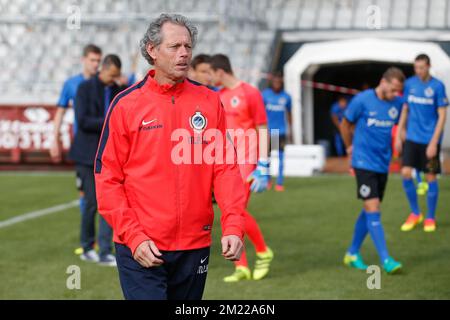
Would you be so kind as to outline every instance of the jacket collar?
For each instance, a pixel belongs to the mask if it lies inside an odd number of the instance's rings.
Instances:
[[[153,69],[149,71],[147,75],[148,79],[148,86],[151,91],[159,93],[165,95],[177,95],[181,93],[186,83],[186,79],[185,79],[181,82],[174,84],[166,84],[160,85],[154,78],[155,74],[155,70]]]

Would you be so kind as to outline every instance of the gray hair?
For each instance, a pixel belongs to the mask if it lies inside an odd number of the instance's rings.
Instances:
[[[182,26],[186,27],[191,37],[192,47],[196,45],[198,31],[196,27],[192,23],[189,19],[182,15],[178,14],[169,14],[163,13],[156,19],[151,22],[148,28],[143,37],[140,41],[140,48],[142,56],[148,61],[150,65],[154,64],[153,58],[148,54],[147,50],[147,46],[151,44],[156,47],[162,43],[162,37],[161,30],[164,23],[168,22]]]

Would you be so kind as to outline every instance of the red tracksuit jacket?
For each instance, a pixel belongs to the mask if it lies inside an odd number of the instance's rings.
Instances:
[[[211,198],[211,189],[214,193],[222,213],[221,219],[223,235],[236,235],[243,238],[245,191],[237,164],[205,164],[174,164],[171,155],[177,142],[170,138],[175,129],[184,128],[194,137],[194,129],[205,130],[209,128],[218,129],[224,141],[226,134],[225,114],[218,94],[209,89],[186,80],[173,86],[167,85],[160,86],[154,79],[154,71],[150,71],[145,79],[117,95],[111,104],[103,129],[95,161],[95,176],[98,211],[113,228],[115,242],[127,245],[134,252],[139,244],[148,239],[153,240],[159,249],[170,251],[195,249],[210,246],[211,240],[211,230],[214,215]],[[214,141],[201,142],[203,149]],[[194,148],[194,140],[190,140],[189,147]]]

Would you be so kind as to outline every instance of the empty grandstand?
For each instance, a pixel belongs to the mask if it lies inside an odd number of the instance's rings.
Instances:
[[[0,76],[0,92],[3,102],[54,103],[64,78],[79,71],[78,59],[82,46],[88,42],[95,42],[107,52],[118,52],[125,62],[124,70],[129,70],[132,57],[136,53],[138,41],[150,18],[162,12],[180,12],[190,17],[199,25],[200,37],[196,51],[209,53],[224,52],[233,57],[238,73],[247,81],[257,85],[262,73],[270,71],[277,30],[297,30],[301,32],[363,30],[367,32],[367,11],[370,5],[380,9],[381,30],[411,30],[411,28],[430,33],[430,29],[441,30],[448,28],[450,7],[447,0],[302,0],[248,0],[234,1],[184,0],[156,1],[102,0],[96,1],[0,0],[0,66],[3,71]],[[146,68],[145,62],[140,59],[139,72],[144,72]],[[79,26],[73,21],[79,18]]]
[[[444,0],[191,0],[148,1],[144,0],[69,0],[65,1],[45,0],[0,0],[0,105],[55,105],[64,79],[80,71],[79,57],[83,46],[91,42],[101,46],[104,53],[118,53],[123,60],[125,72],[130,72],[134,57],[138,54],[138,42],[150,20],[163,12],[179,12],[189,17],[199,26],[199,41],[194,53],[224,53],[230,56],[238,77],[255,85],[264,86],[267,74],[283,68],[302,48],[306,50],[318,42],[324,43],[322,47],[316,47],[317,54],[325,50],[342,50],[328,55],[329,61],[317,61],[306,56],[297,59],[311,62],[287,77],[286,86],[294,97],[294,143],[299,144],[321,144],[330,138],[332,125],[328,118],[324,119],[330,104],[335,97],[333,92],[302,87],[301,79],[314,82],[321,81],[357,89],[364,83],[372,84],[386,65],[393,64],[400,66],[410,76],[412,57],[429,43],[433,43],[437,53],[431,57],[440,63],[434,64],[433,73],[441,77],[449,87],[450,79],[447,70],[450,47],[448,31],[450,24],[450,0]],[[365,38],[390,41],[407,41],[416,48],[408,54],[392,52],[393,47],[385,48],[391,52],[380,59],[365,54],[362,46],[377,46],[375,42],[357,42]],[[149,66],[140,56],[137,65],[137,75],[142,76]],[[346,45],[326,46],[327,42],[354,40]],[[448,130],[443,145],[450,148],[450,138]],[[371,77],[362,80],[362,70]],[[387,42],[378,42],[382,47]]]

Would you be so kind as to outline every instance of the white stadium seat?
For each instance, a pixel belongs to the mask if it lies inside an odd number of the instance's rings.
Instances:
[[[245,80],[257,85],[261,79],[260,74],[269,71],[274,38],[277,30],[284,29],[305,31],[315,29],[366,30],[368,5],[376,5],[381,11],[382,28],[403,29],[447,28],[450,14],[450,0],[243,0],[150,0],[98,0],[94,1],[24,0],[0,0],[0,28],[0,67],[6,71],[8,80],[14,83],[10,86],[0,85],[0,96],[13,87],[24,89],[16,96],[19,103],[24,96],[32,94],[36,79],[46,84],[46,93],[52,92],[55,96],[44,96],[48,103],[54,102],[64,79],[80,70],[79,59],[83,45],[93,42],[101,46],[105,53],[118,53],[122,57],[125,72],[129,72],[132,57],[139,49],[139,41],[148,24],[150,18],[163,11],[179,12],[192,17],[199,30],[199,41],[194,53],[224,53],[229,55]],[[70,4],[78,5],[82,15],[80,31],[67,28],[67,11]],[[36,74],[27,72],[18,79],[12,75],[23,71],[18,67],[24,63],[31,65]],[[138,74],[144,73],[149,66],[140,58]]]

